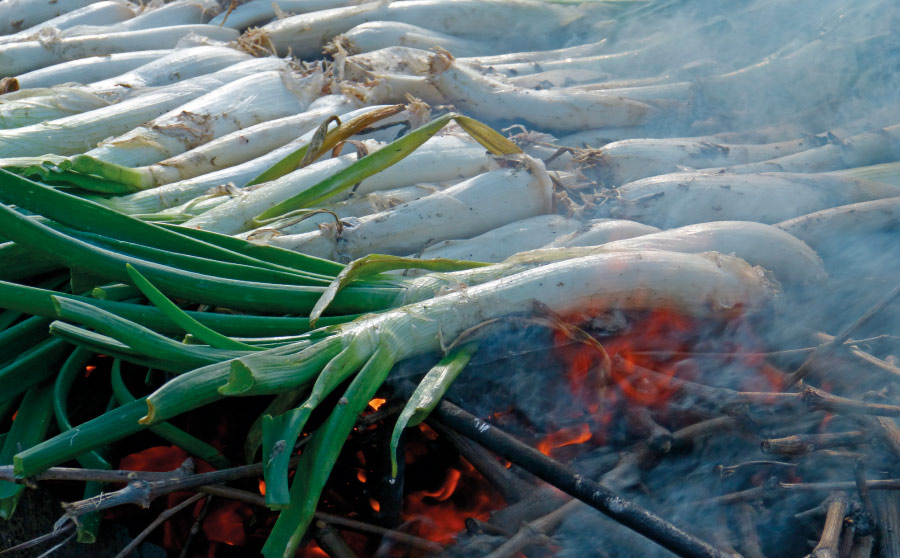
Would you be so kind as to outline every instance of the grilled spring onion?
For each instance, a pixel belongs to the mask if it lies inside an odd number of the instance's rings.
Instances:
[[[0,45],[0,76],[12,76],[61,62],[89,56],[154,48],[173,48],[181,39],[192,33],[220,41],[229,41],[237,38],[237,33],[232,30],[208,25],[176,25],[174,26],[132,31],[114,32],[98,35],[77,36],[54,39],[54,48],[50,49],[39,41],[30,41]]]
[[[22,74],[16,77],[21,89],[28,89],[48,87],[66,83],[89,83],[118,75],[131,70],[158,59],[172,51],[168,48],[159,50],[147,50],[112,54],[104,56],[95,56],[64,62]]]
[[[438,53],[431,57],[431,81],[447,100],[478,118],[504,119],[528,122],[541,128],[573,131],[599,127],[638,126],[650,122],[658,111],[651,105],[603,92],[593,92],[569,90],[534,90],[515,87],[483,75],[458,63],[447,53]]]
[[[276,180],[248,189],[244,195],[224,202],[219,206],[189,220],[185,224],[228,234],[234,234],[267,225],[268,221],[256,222],[259,215],[324,181],[356,164],[356,156],[350,155],[336,159],[318,162],[303,169],[295,171]],[[357,196],[406,184],[440,182],[463,176],[471,176],[487,170],[491,160],[481,145],[456,136],[448,135],[434,137],[423,144],[404,159],[365,179],[355,191]],[[315,206],[305,203],[296,207],[288,205],[286,210],[273,213],[272,218],[288,212]],[[334,200],[345,199],[351,192],[349,187],[341,192],[335,192],[327,199]],[[354,180],[351,187],[360,181]]]
[[[262,58],[244,61],[214,73],[194,78],[149,92],[139,97],[126,100],[120,103],[76,115],[11,130],[0,130],[0,157],[37,157],[50,153],[69,155],[80,153],[95,146],[99,141],[112,135],[122,134],[185,103],[236,79],[262,71],[282,69],[287,63],[277,58]]]
[[[0,44],[36,39],[43,29],[50,27],[60,31],[77,26],[86,24],[103,25],[122,22],[135,16],[134,10],[123,2],[105,0],[91,4],[63,14],[12,34],[0,36]]]
[[[283,18],[265,25],[261,29],[283,55],[290,48],[296,57],[316,57],[324,43],[360,24],[372,21],[395,21],[426,27],[440,20],[443,32],[462,37],[495,37],[502,32],[502,43],[506,51],[534,45],[535,41],[550,43],[554,38],[545,32],[566,21],[573,22],[575,13],[568,7],[528,1],[504,0],[485,1],[473,0],[459,0],[449,3],[438,0],[411,0],[387,5],[376,2],[325,10]],[[501,29],[496,25],[499,21],[507,22]],[[568,32],[573,32],[572,27],[567,27]]]
[[[219,25],[234,29],[242,30],[252,26],[257,26],[279,17],[283,14],[300,14],[344,6],[353,4],[351,0],[282,0],[275,5],[266,0],[252,0],[238,6],[233,10],[229,10],[221,13],[210,20],[210,25]]]
[[[344,112],[351,106],[344,96],[327,96],[316,101],[316,108],[292,115],[267,121],[235,131],[162,161],[146,166],[121,171],[128,174],[127,184],[136,188],[145,189],[189,179],[231,167],[264,156],[310,130],[332,114]],[[124,196],[107,201],[109,205],[124,209],[128,202]],[[154,192],[159,200],[160,192]]]
[[[872,181],[822,174],[778,173],[738,174],[723,174],[706,171],[694,171],[668,174],[644,179],[626,184],[617,190],[619,197],[604,205],[601,216],[636,220],[645,223],[666,228],[719,220],[744,220],[771,224],[804,214],[842,205],[900,195],[900,187]]]
[[[238,79],[170,111],[145,124],[109,141],[105,141],[96,148],[72,160],[76,168],[83,162],[88,164],[87,157],[124,166],[136,166],[153,164],[240,129],[273,119],[301,113],[321,91],[323,81],[320,72],[304,78],[299,78],[286,71],[262,71]]]
[[[367,52],[397,45],[405,46],[419,49],[429,49],[436,46],[452,52],[459,56],[472,56],[492,51],[490,47],[473,40],[466,40],[411,24],[393,21],[374,21],[361,24],[349,30],[342,36],[347,49],[352,52]]]
[[[29,28],[42,22],[81,8],[91,4],[94,0],[59,0],[53,3],[42,0],[9,0],[0,5],[0,34],[5,35]]]
[[[289,494],[284,494],[285,481],[276,478],[268,479],[279,498],[286,496],[291,505],[283,511],[264,549],[266,556],[291,556],[306,529],[322,489],[357,413],[383,381],[394,362],[413,355],[440,351],[442,339],[449,343],[466,330],[487,319],[530,309],[536,301],[561,314],[616,308],[625,309],[672,307],[687,314],[706,315],[727,311],[737,305],[750,312],[769,306],[778,293],[758,270],[735,258],[717,254],[691,255],[662,252],[636,252],[587,257],[544,266],[495,281],[328,329],[330,335],[312,344],[305,342],[247,354],[234,361],[212,364],[178,376],[149,396],[145,403],[140,400],[81,425],[78,439],[66,432],[14,457],[15,474],[28,476],[71,457],[223,397],[278,393],[303,388],[310,394],[305,403],[278,422],[292,426],[284,429],[274,423],[268,433],[294,432],[314,408],[347,379],[357,375],[325,423],[312,437]],[[291,440],[269,438],[267,453],[275,446],[292,446]],[[148,413],[137,423],[141,404]]]
[[[486,262],[499,262],[521,251],[538,248],[565,234],[570,233],[584,226],[583,221],[558,215],[540,215],[515,221],[470,238],[454,239],[435,243],[424,250],[419,255],[422,259],[441,258],[459,259]]]
[[[271,234],[297,234],[315,231],[323,224],[351,217],[361,217],[389,210],[404,203],[417,200],[446,188],[440,186],[427,184],[419,184],[395,189],[374,192],[339,202],[322,205],[314,210],[306,211],[300,210],[294,215],[290,215],[253,230],[237,235],[255,242]],[[489,261],[477,258],[460,258],[481,261]]]
[[[299,138],[256,158],[234,166],[133,194],[99,201],[124,213],[144,215],[151,215],[168,208],[182,220],[210,208],[228,201],[224,198],[217,200],[209,199],[208,206],[193,212],[193,208],[200,205],[197,198],[221,190],[221,186],[229,184],[237,188],[243,187],[276,170],[280,176],[282,165],[292,169],[301,161],[311,140],[315,135],[315,130],[311,130]],[[111,170],[120,173],[118,179],[121,183],[137,188],[153,186],[144,170],[114,166]],[[339,117],[348,125],[370,119],[368,115],[387,108],[378,106],[354,110]],[[393,125],[402,126],[403,116],[399,113]],[[149,218],[167,218],[162,215],[154,215]],[[338,133],[343,124],[331,132]],[[176,208],[180,205],[185,205],[181,210]],[[227,192],[234,190],[229,186]]]
[[[146,92],[146,88],[166,86],[179,81],[211,73],[250,58],[247,54],[228,47],[201,46],[174,50],[139,67],[114,77],[79,87],[57,87],[44,91],[21,91],[3,98],[10,101],[0,104],[0,127],[11,128],[24,126],[96,109]]]

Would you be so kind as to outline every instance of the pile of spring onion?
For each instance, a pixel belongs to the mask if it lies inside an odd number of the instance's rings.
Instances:
[[[216,467],[262,461],[268,507],[281,513],[263,550],[266,557],[292,556],[303,539],[332,468],[359,414],[399,361],[428,354],[437,362],[404,406],[391,439],[425,418],[478,348],[477,325],[510,314],[541,310],[560,317],[670,307],[688,315],[715,316],[735,310],[770,315],[802,287],[827,282],[830,261],[824,249],[829,231],[888,231],[900,210],[900,116],[889,77],[896,72],[891,18],[870,17],[899,10],[889,0],[872,0],[848,6],[839,1],[705,3],[699,14],[672,0],[561,2],[527,0],[251,1],[222,8],[210,0],[175,0],[169,3],[5,0],[0,5],[0,420],[0,461],[23,479],[74,460],[86,468],[112,468],[107,447],[146,428]],[[242,456],[228,455],[166,421],[183,413],[235,396],[265,398],[268,406],[251,427]],[[72,424],[69,409],[80,371],[99,353],[113,359],[108,411],[80,424]],[[0,519],[12,516],[25,485],[0,480]],[[155,376],[145,395],[129,393],[123,377],[149,369],[166,372]],[[99,515],[78,518],[78,541],[97,540]],[[293,481],[288,476],[294,446],[308,434]],[[328,418],[312,433],[306,423],[316,409]],[[790,25],[759,35],[778,14]],[[103,489],[88,482],[85,498]]]

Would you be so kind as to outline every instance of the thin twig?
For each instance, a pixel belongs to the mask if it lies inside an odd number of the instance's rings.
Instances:
[[[187,538],[180,551],[179,558],[187,558],[191,546],[196,536],[200,531],[204,520],[208,512],[210,504],[213,498],[213,495],[207,495],[199,512],[192,525]]]
[[[808,386],[801,392],[741,392],[725,388],[708,386],[665,375],[629,362],[618,356],[614,359],[614,366],[626,366],[631,373],[631,379],[636,379],[641,376],[648,376],[664,384],[668,389],[700,398],[723,409],[744,405],[784,406],[815,411],[826,411],[838,414],[856,414],[890,416],[900,416],[900,406],[879,404],[862,402],[830,394],[820,389]]]
[[[315,512],[314,517],[329,524],[345,528],[349,530],[378,535],[420,550],[430,553],[437,553],[442,550],[442,546],[429,540],[379,526],[323,512]],[[223,486],[208,486],[198,489],[204,493],[234,500],[260,507],[266,507],[265,498],[261,495],[246,491]]]
[[[55,530],[30,540],[6,549],[0,550],[0,556],[17,553],[30,548],[37,546],[54,539],[62,535],[67,533],[75,528],[75,523],[72,521],[67,521],[62,526]]]
[[[846,351],[859,361],[876,369],[884,373],[884,378],[900,382],[900,368],[874,356],[856,346],[856,344],[865,342],[865,340],[847,340],[844,344],[849,346]],[[822,332],[815,334],[818,339],[824,342],[832,341],[834,337]]]
[[[830,354],[851,337],[853,333],[868,322],[890,304],[900,295],[900,283],[890,291],[890,292],[855,321],[830,340],[824,343],[815,349],[794,372],[789,375],[783,389],[788,389],[806,377],[817,360]]]
[[[157,527],[182,510],[207,496],[203,494],[195,494],[184,501],[170,508],[165,510],[127,545],[115,558],[124,558],[140,545],[147,536]]]
[[[261,463],[254,464],[205,473],[191,475],[171,476],[163,480],[145,480],[141,479],[131,482],[125,487],[117,491],[106,493],[84,500],[64,504],[63,507],[70,516],[76,517],[93,511],[97,511],[129,503],[137,504],[146,507],[156,498],[176,491],[194,490],[202,486],[221,484],[240,479],[261,475],[264,467]],[[291,461],[291,465],[296,466],[300,456],[294,456]]]
[[[731,504],[756,500],[780,491],[817,492],[851,491],[857,489],[858,485],[856,481],[835,481],[831,482],[809,483],[773,483],[723,495],[716,497],[697,501],[695,505],[699,506]],[[870,491],[893,491],[900,490],[900,479],[878,479],[876,480],[865,480],[865,486]]]
[[[575,511],[585,506],[580,500],[569,500],[567,503],[546,515],[522,526],[518,532],[490,553],[484,558],[511,558],[518,555],[525,547],[549,541],[547,534],[558,527],[566,517]]]

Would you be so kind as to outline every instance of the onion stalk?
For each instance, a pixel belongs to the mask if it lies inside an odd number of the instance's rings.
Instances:
[[[28,89],[48,87],[66,83],[89,83],[118,75],[131,70],[158,59],[169,53],[172,49],[160,49],[117,53],[101,56],[93,56],[64,62],[18,75],[16,78],[21,89]]]
[[[292,211],[314,207],[319,200],[306,198],[294,201],[317,185],[334,178],[340,173],[346,173],[357,163],[359,167],[375,169],[354,191],[359,195],[407,184],[441,182],[486,171],[490,164],[490,159],[480,145],[452,135],[439,136],[425,142],[418,149],[410,148],[411,154],[407,158],[381,170],[381,163],[375,158],[376,167],[371,165],[371,161],[356,163],[356,156],[344,156],[337,159],[319,162],[270,182],[248,189],[244,194],[187,221],[184,225],[233,234],[268,225],[267,210],[275,218]],[[330,200],[342,200],[348,196],[352,187],[361,181],[355,175],[344,189],[330,191],[324,198]],[[316,199],[324,195],[312,193]]]
[[[72,160],[76,170],[88,163],[88,158],[130,167],[152,164],[189,150],[231,132],[269,120],[303,112],[313,99],[319,95],[322,87],[322,75],[318,73],[300,79],[284,71],[259,71],[236,80],[197,98],[123,135],[102,143],[94,149]],[[88,169],[81,172],[92,172]]]
[[[36,39],[44,29],[52,28],[59,31],[86,24],[101,25],[120,23],[135,16],[134,10],[123,2],[105,0],[93,3],[60,15],[18,32],[6,35],[0,35],[0,44]]]
[[[194,78],[149,92],[139,97],[126,100],[117,104],[51,121],[10,130],[0,130],[0,157],[38,157],[45,154],[70,155],[80,153],[95,146],[99,141],[110,136],[125,133],[141,123],[146,122],[233,80],[262,71],[285,68],[286,62],[273,58],[247,60],[211,74]]]
[[[0,104],[0,127],[13,128],[33,124],[99,108],[145,92],[147,87],[161,87],[183,80],[211,73],[250,58],[250,56],[230,47],[201,46],[178,49],[125,73],[81,87],[62,88],[55,87],[46,91],[24,91],[8,96],[9,102]]]
[[[69,60],[91,56],[147,49],[174,48],[180,40],[190,34],[194,34],[220,41],[236,40],[237,34],[233,30],[207,25],[175,25],[175,26],[141,30],[108,33],[100,35],[91,35],[57,38],[45,44],[37,41],[30,41],[0,45],[0,76],[12,76]]]
[[[0,5],[0,35],[10,34],[33,26],[66,13],[82,8],[91,4],[94,0],[59,0],[52,2],[45,0],[9,0]]]
[[[348,221],[346,226],[329,223],[323,224],[318,231],[296,235],[275,236],[267,240],[269,244],[339,261],[354,259],[373,253],[400,255],[416,252],[430,240],[443,240],[475,236],[517,220],[548,213],[551,207],[552,183],[542,164],[523,155],[523,168],[492,171],[464,181],[447,189],[383,212]],[[505,210],[496,211],[502,204]]]

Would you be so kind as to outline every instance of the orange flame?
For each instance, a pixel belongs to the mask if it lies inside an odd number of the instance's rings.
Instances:
[[[442,486],[433,492],[423,491],[421,495],[433,498],[438,501],[444,501],[451,497],[453,493],[456,489],[462,474],[459,470],[451,468],[449,470]]]
[[[384,398],[374,398],[368,402],[368,406],[372,408],[374,411],[378,411],[381,406],[385,404],[387,400]]]
[[[403,519],[409,522],[411,529],[416,535],[441,544],[447,544],[453,541],[454,537],[465,529],[465,523],[467,518],[487,519],[490,512],[503,506],[503,500],[489,483],[467,461],[460,461],[461,467],[455,467],[448,470],[442,483],[437,489],[416,491],[407,496],[404,506]]]
[[[581,444],[589,441],[593,438],[590,426],[586,422],[576,426],[562,429],[548,435],[536,445],[536,449],[542,453],[550,457],[552,450],[565,446]]]

